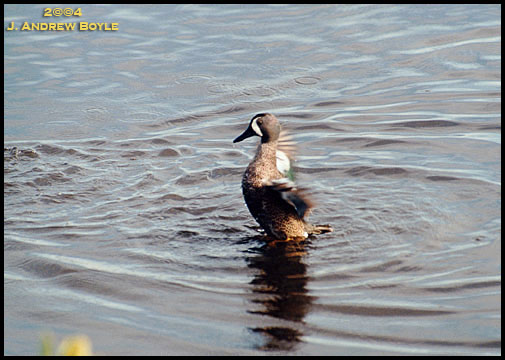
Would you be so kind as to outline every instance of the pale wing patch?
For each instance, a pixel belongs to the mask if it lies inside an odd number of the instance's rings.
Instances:
[[[277,168],[281,174],[285,176],[289,171],[291,166],[290,161],[288,157],[284,152],[277,150],[276,153],[276,162]]]

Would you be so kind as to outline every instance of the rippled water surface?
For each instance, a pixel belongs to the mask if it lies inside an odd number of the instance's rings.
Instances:
[[[376,6],[298,5],[231,5],[82,6],[82,18],[43,18],[41,5],[5,5],[4,29],[13,22],[119,22],[118,32],[42,32],[4,31],[4,354],[37,354],[41,334],[50,330],[58,340],[70,334],[88,334],[96,353],[111,355],[140,354],[427,355],[500,354],[501,338],[501,7],[497,5]],[[311,218],[314,223],[331,224],[336,231],[298,243],[267,245],[244,204],[240,187],[242,173],[255,152],[257,138],[232,145],[232,140],[244,130],[253,115],[260,112],[273,112],[298,143],[297,182],[309,189],[317,204]]]

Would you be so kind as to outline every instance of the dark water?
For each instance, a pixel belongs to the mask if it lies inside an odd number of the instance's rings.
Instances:
[[[56,21],[119,22],[119,32],[4,32],[4,353],[9,355],[36,354],[41,332],[52,331],[58,339],[71,334],[88,334],[97,354],[120,354],[447,355],[497,355],[501,353],[501,9],[499,5],[374,6],[194,5],[111,6],[82,5],[82,18],[60,18]],[[242,199],[240,178],[255,149],[257,139],[231,144],[255,113],[274,112],[299,144],[297,182],[310,189],[318,205],[311,217],[314,223],[331,223],[336,231],[297,244],[266,246]],[[40,5],[5,5],[4,29],[13,21],[47,22]]]

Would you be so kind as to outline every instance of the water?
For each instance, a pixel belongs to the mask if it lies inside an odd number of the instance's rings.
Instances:
[[[96,353],[110,355],[172,354],[391,355],[496,355],[501,354],[501,7],[497,5],[401,5],[397,6],[279,5],[82,5],[82,18],[42,18],[43,5],[6,5],[4,24],[55,21],[119,22],[118,32],[4,32],[4,332],[5,355],[37,354],[41,334],[49,330],[59,339],[72,334],[88,334]],[[310,217],[314,223],[331,223],[335,231],[299,244],[266,245],[241,197],[240,178],[255,151],[257,138],[232,145],[232,140],[244,130],[253,115],[260,112],[273,112],[298,143],[297,182],[310,189],[318,206]]]

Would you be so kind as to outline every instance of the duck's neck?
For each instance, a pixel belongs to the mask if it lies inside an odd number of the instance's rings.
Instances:
[[[255,157],[249,166],[247,171],[253,180],[254,178],[258,186],[262,186],[264,181],[275,179],[282,177],[280,173],[277,169],[276,162],[276,154],[277,142],[260,143],[258,147]]]
[[[260,143],[257,150],[254,160],[257,164],[260,163],[265,163],[265,165],[276,165],[276,159],[277,141],[271,141],[273,142]]]

